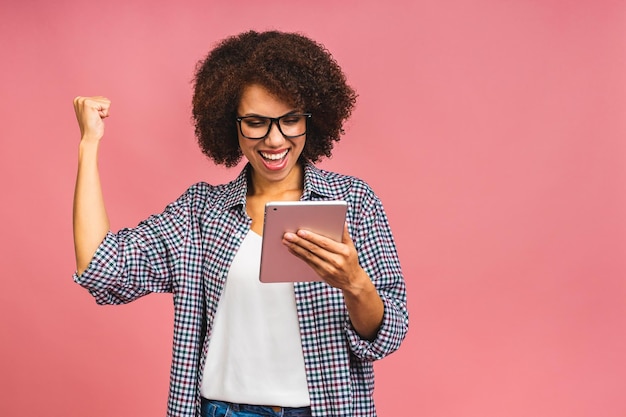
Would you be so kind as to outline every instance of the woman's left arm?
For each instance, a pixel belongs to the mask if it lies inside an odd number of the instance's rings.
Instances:
[[[283,243],[289,248],[290,252],[307,262],[325,282],[332,286],[342,290],[345,302],[352,325],[359,336],[370,341],[375,339],[379,328],[383,320],[384,306],[376,288],[368,275],[359,264],[357,251],[349,234],[347,226],[345,224],[341,243],[306,230],[300,230],[296,233],[285,233]]]

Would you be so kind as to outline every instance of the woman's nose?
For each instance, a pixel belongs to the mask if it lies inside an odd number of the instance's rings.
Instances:
[[[285,139],[278,126],[278,122],[273,122],[269,132],[265,139],[264,138],[266,145],[274,147],[279,147],[285,140]]]

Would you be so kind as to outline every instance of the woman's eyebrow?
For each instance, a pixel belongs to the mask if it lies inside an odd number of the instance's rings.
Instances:
[[[275,118],[273,117],[256,113],[247,113],[239,117],[254,117],[271,118]],[[294,109],[280,116],[275,117],[277,118],[287,116],[287,115],[300,113],[300,111]]]

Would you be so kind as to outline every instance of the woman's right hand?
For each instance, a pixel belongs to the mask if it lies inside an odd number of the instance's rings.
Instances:
[[[75,111],[81,134],[81,140],[88,141],[98,141],[104,136],[104,124],[103,119],[109,116],[109,110],[111,103],[106,97],[99,96],[89,97],[85,97],[77,96],[73,102]]]

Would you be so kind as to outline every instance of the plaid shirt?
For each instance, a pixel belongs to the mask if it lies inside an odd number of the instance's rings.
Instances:
[[[74,275],[75,281],[88,290],[99,304],[123,304],[153,292],[173,292],[175,320],[168,406],[168,417],[195,417],[199,415],[199,389],[215,312],[232,261],[251,224],[245,208],[247,187],[246,167],[236,179],[227,184],[215,186],[204,183],[195,184],[160,214],[151,216],[134,228],[124,229],[115,234],[109,232],[95,254],[87,270],[80,276]],[[322,282],[295,283],[295,294],[312,412],[312,416],[336,416],[355,417],[376,415],[373,399],[374,380],[373,361],[385,357],[399,347],[408,329],[405,285],[394,242],[382,204],[367,184],[356,178],[321,170],[306,163],[303,200],[344,200],[348,202],[347,220],[350,234],[357,249],[360,265],[372,279],[384,304],[384,318],[376,339],[370,342],[359,337],[350,323],[341,291]]]

